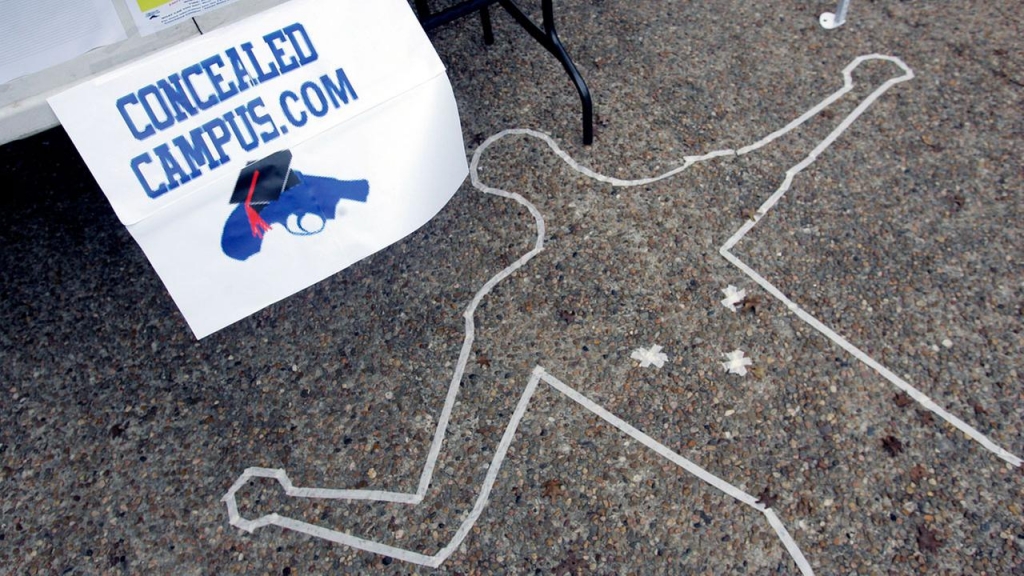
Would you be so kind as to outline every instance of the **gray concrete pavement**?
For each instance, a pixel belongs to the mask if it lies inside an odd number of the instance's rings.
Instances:
[[[1022,269],[1024,110],[1023,8],[1017,2],[853,2],[846,26],[826,32],[817,21],[835,2],[641,2],[556,2],[561,35],[594,94],[598,119],[595,145],[581,147],[577,96],[556,62],[496,10],[497,43],[484,48],[476,20],[460,22],[433,35],[459,101],[468,153],[504,128],[527,128],[547,133],[574,161],[610,178],[633,179],[663,174],[693,156],[755,144],[844,87],[842,69],[863,54],[899,57],[916,76],[871,96],[902,71],[895,62],[871,60],[854,69],[852,89],[806,122],[757,150],[700,161],[670,179],[623,188],[580,174],[535,136],[509,134],[480,155],[480,182],[520,195],[535,207],[546,226],[544,249],[493,288],[474,311],[475,334],[465,366],[458,361],[465,342],[464,312],[487,281],[535,247],[537,221],[524,205],[464,184],[445,210],[415,234],[365,261],[197,343],[159,281],[61,132],[53,131],[0,148],[4,184],[0,202],[0,383],[0,565],[15,574],[798,574],[799,566],[762,509],[775,513],[815,574],[1024,574],[1024,474],[991,447],[1024,456],[1024,275]],[[222,497],[247,467],[281,468],[297,486],[416,492],[455,373],[460,384],[429,487],[419,505],[289,498],[274,481],[253,479],[236,495],[245,518],[274,513],[425,555],[435,555],[463,530],[465,538],[436,570],[268,525],[249,534],[231,526]],[[764,214],[757,212],[801,162],[852,114],[857,116]],[[684,469],[672,453],[758,501],[751,506]],[[757,220],[729,252],[765,280],[760,284],[719,252],[743,225]],[[746,376],[727,373],[721,363],[737,348],[753,361]],[[642,366],[632,353],[658,345],[667,357],[663,367]],[[736,313],[720,303],[729,284],[748,292]],[[489,498],[471,525],[464,524],[491,479]],[[932,410],[901,390],[899,381],[935,401]],[[978,434],[972,438],[943,418],[944,410]],[[530,380],[540,365],[551,379]]]

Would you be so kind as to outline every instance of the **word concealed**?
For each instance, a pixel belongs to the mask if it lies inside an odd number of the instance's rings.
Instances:
[[[343,69],[338,67],[333,76],[325,74],[316,79],[303,82],[296,91],[286,89],[280,93],[276,103],[285,122],[281,121],[268,111],[262,97],[257,97],[207,121],[200,126],[154,147],[151,152],[145,152],[131,159],[131,169],[142,188],[149,197],[156,198],[202,175],[204,170],[213,170],[231,161],[231,148],[248,153],[288,132],[290,127],[303,127],[313,118],[320,118],[358,98]]]
[[[244,42],[240,46],[227,48],[222,54],[215,54],[121,97],[115,103],[127,127],[136,139],[143,140],[236,96],[257,85],[289,73],[317,60],[318,54],[302,24],[295,23],[264,35],[261,43]]]

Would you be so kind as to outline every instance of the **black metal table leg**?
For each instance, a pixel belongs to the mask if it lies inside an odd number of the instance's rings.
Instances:
[[[543,0],[542,4],[544,29],[554,49],[553,53],[560,61],[576,87],[581,100],[582,107],[583,141],[584,145],[590,145],[593,141],[593,108],[592,99],[588,87],[565,48],[557,34],[554,23],[552,0]]]
[[[415,0],[419,19],[424,28],[428,31],[453,21],[474,11],[480,11],[486,44],[493,44],[493,35],[488,7],[497,2],[512,16],[514,20],[548,51],[558,59],[574,84],[580,96],[582,107],[583,141],[585,146],[593,143],[593,107],[592,100],[588,87],[565,48],[557,34],[554,21],[552,0],[542,0],[542,27],[538,27],[512,0],[467,0],[434,14],[430,13],[426,0]]]
[[[484,37],[484,41],[486,45],[493,45],[494,41],[493,29],[490,16],[489,7],[485,6],[480,9],[480,14]]]
[[[415,5],[417,13],[418,19],[422,22],[431,15],[430,9],[427,0],[415,0]]]
[[[543,46],[558,59],[576,87],[582,104],[583,144],[590,145],[593,141],[593,107],[591,95],[585,81],[580,74],[557,34],[554,22],[552,0],[542,0],[542,21],[543,29],[538,27],[512,0],[498,0],[502,7],[529,33]]]

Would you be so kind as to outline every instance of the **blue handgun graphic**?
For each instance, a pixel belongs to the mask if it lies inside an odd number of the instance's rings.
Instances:
[[[290,168],[292,156],[289,150],[280,151],[248,165],[242,170],[236,183],[230,202],[237,205],[226,221],[221,238],[221,246],[224,253],[235,260],[244,261],[260,251],[264,235],[271,230],[273,224],[279,224],[293,235],[304,236],[317,234],[323,231],[328,221],[335,218],[337,206],[342,199],[366,202],[369,191],[368,180],[345,180],[305,174]],[[321,222],[317,229],[304,228],[303,217],[313,215]],[[288,225],[289,217],[295,215],[294,229]]]

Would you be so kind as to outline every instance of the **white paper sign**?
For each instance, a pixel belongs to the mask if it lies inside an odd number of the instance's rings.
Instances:
[[[59,94],[49,101],[118,215],[149,258],[197,337],[201,338],[342,269],[408,235],[435,215],[452,196],[468,173],[456,103],[442,64],[405,0],[295,0]]]

